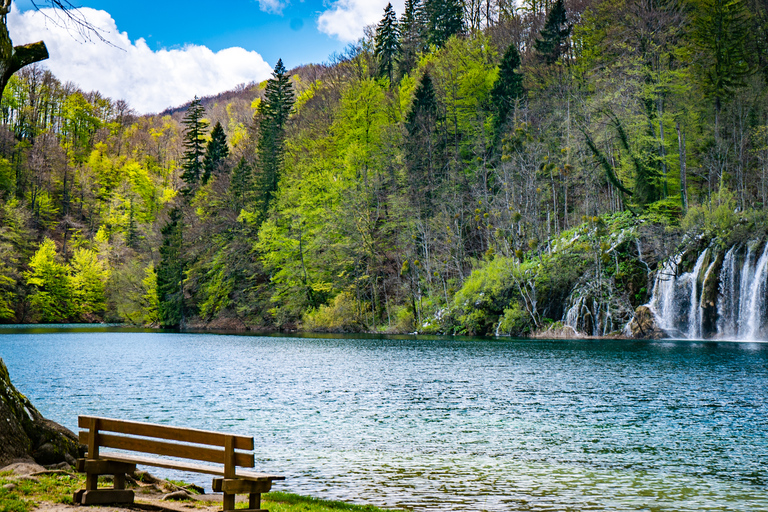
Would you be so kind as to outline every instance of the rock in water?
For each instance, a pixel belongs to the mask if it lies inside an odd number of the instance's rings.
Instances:
[[[7,367],[0,357],[0,468],[15,461],[32,460],[42,465],[56,464],[65,461],[73,465],[79,455],[80,447],[77,436],[69,430],[54,422],[44,418],[23,394],[12,385]]]
[[[632,333],[632,337],[638,339],[661,339],[667,337],[666,333],[661,329],[657,325],[652,311],[646,305],[641,305],[636,308],[634,317],[630,323],[630,329]]]

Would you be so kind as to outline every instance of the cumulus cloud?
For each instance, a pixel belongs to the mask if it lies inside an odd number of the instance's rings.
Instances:
[[[329,9],[320,14],[318,21],[318,30],[345,42],[354,42],[363,36],[363,30],[365,26],[379,22],[383,15],[384,9],[388,3],[392,4],[399,17],[403,11],[404,0],[336,0]]]
[[[152,50],[143,38],[132,42],[126,32],[119,32],[113,18],[106,11],[83,8],[79,11],[88,22],[99,29],[101,34],[111,45],[96,37],[84,38],[56,13],[50,10],[20,12],[15,8],[8,16],[8,27],[15,45],[44,40],[51,57],[42,63],[61,81],[72,81],[85,91],[96,90],[113,99],[124,99],[139,113],[159,112],[169,107],[181,105],[196,96],[210,95],[231,89],[240,84],[264,80],[270,76],[271,68],[257,52],[235,47],[214,52],[204,46],[188,45],[181,48]]]

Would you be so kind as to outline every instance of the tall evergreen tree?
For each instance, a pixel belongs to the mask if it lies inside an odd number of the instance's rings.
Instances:
[[[265,215],[277,188],[284,157],[285,126],[294,102],[294,95],[293,88],[286,70],[280,58],[275,67],[272,76],[267,83],[264,100],[260,103],[257,114],[259,119],[258,152],[259,161],[261,204],[262,211]]]
[[[521,64],[520,54],[515,43],[513,41],[506,50],[499,67],[499,74],[490,94],[491,108],[494,114],[494,137],[498,141],[500,132],[507,120],[510,113],[514,108],[516,101],[522,98],[525,93],[523,86],[523,77],[517,71]]]
[[[417,65],[418,59],[418,54],[424,50],[426,45],[425,34],[426,25],[424,9],[422,0],[406,0],[403,14],[399,22],[400,42],[400,56],[398,64],[399,77],[401,77],[409,73]]]
[[[160,255],[160,263],[157,269],[157,292],[159,301],[158,310],[161,327],[184,327],[185,321],[184,292],[184,283],[186,268],[183,247],[183,212],[178,206],[169,211],[169,219],[166,225],[161,229],[162,241],[159,251]]]
[[[378,67],[377,73],[380,78],[388,78],[391,84],[393,82],[395,67],[400,50],[400,45],[398,23],[396,15],[391,3],[388,3],[384,11],[384,15],[377,27],[375,37],[375,45],[374,54]]]
[[[750,35],[750,13],[744,0],[696,0],[693,21],[692,38],[698,53],[694,68],[699,76],[701,87],[705,95],[714,100],[716,122],[724,100],[731,96],[735,90],[745,85],[745,78],[754,71],[750,63],[749,47],[747,43]]]
[[[220,122],[217,122],[211,132],[211,139],[208,143],[203,161],[203,168],[202,183],[206,184],[212,175],[215,175],[220,169],[226,159],[229,155],[229,149],[227,143],[226,135]]]
[[[203,169],[203,161],[205,153],[205,133],[208,123],[204,118],[205,110],[196,96],[188,108],[182,123],[184,126],[184,139],[183,143],[184,151],[181,165],[182,171],[181,178],[186,183],[185,192],[190,193],[196,188],[201,178]]]
[[[230,192],[232,208],[235,212],[239,212],[246,204],[248,196],[252,190],[251,167],[243,156],[233,170],[230,182]]]
[[[555,63],[562,56],[566,54],[568,47],[568,39],[572,30],[572,26],[568,24],[567,13],[563,0],[557,0],[548,14],[544,26],[540,32],[540,38],[534,42],[534,47],[537,53],[544,63],[550,65]]]
[[[408,183],[412,203],[425,213],[431,211],[433,204],[435,192],[439,184],[440,156],[438,134],[439,113],[438,104],[432,80],[429,73],[425,71],[416,89],[411,107],[405,119],[405,125],[408,135],[405,141],[405,150],[406,164],[408,171]]]
[[[453,36],[462,33],[464,28],[463,13],[463,8],[461,0],[426,0],[424,6],[427,25],[427,40],[428,44],[441,48]]]

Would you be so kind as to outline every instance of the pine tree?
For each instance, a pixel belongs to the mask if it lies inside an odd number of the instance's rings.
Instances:
[[[259,129],[258,148],[260,179],[260,191],[262,195],[261,212],[265,214],[277,189],[284,156],[285,126],[294,102],[293,88],[281,59],[276,64],[271,78],[267,83],[264,100],[260,103],[257,114],[259,118]]]
[[[751,65],[747,41],[749,36],[750,14],[744,0],[696,0],[694,12],[692,38],[699,55],[694,67],[700,78],[700,83],[705,95],[714,100],[716,117],[716,123],[723,101],[733,94],[735,90],[745,85],[745,79],[754,71]]]
[[[196,96],[188,108],[182,123],[185,127],[183,144],[184,150],[181,166],[182,170],[181,178],[186,184],[185,193],[189,193],[195,190],[201,178],[203,167],[203,160],[205,152],[205,131],[208,125],[207,121],[202,118],[206,112],[199,99]]]
[[[409,189],[412,203],[424,212],[430,212],[433,204],[435,192],[439,184],[440,154],[437,134],[439,119],[438,104],[431,76],[425,71],[416,89],[410,111],[406,114],[405,125],[408,135],[405,141],[405,154],[408,173]]]
[[[202,183],[206,184],[212,175],[214,175],[218,172],[226,159],[229,155],[229,149],[227,143],[226,135],[220,122],[217,122],[211,132],[211,139],[207,145],[205,155],[203,159],[203,168]]]
[[[398,64],[398,71],[401,78],[410,72],[417,65],[418,59],[418,54],[424,50],[426,45],[425,33],[426,25],[424,7],[421,0],[406,0],[403,14],[399,22],[400,40],[400,58]]]
[[[245,206],[248,196],[252,190],[251,167],[248,163],[245,158],[241,158],[237,165],[232,172],[230,183],[230,192],[233,210],[239,212]]]
[[[494,137],[498,140],[502,128],[507,121],[510,112],[514,109],[516,101],[524,97],[525,92],[523,86],[523,77],[517,71],[521,64],[520,54],[514,42],[509,45],[499,66],[499,75],[491,91],[490,96],[491,108],[494,113]]]
[[[460,0],[425,0],[425,13],[427,24],[427,40],[428,44],[441,48],[453,36],[462,33],[464,28],[463,15],[463,8]]]
[[[568,24],[567,15],[563,0],[557,0],[547,16],[545,24],[540,33],[540,38],[534,42],[534,47],[537,53],[544,63],[551,65],[567,52],[568,40],[572,27]]]
[[[158,310],[160,325],[166,327],[184,326],[185,322],[184,294],[185,260],[183,254],[183,215],[181,209],[177,207],[169,211],[169,219],[166,225],[161,229],[162,242],[159,250],[161,259],[157,271]]]
[[[393,76],[400,49],[399,33],[397,17],[391,3],[388,3],[384,11],[384,15],[377,27],[375,37],[375,43],[374,56],[378,65],[377,75],[381,78],[388,78],[391,84],[393,81]]]

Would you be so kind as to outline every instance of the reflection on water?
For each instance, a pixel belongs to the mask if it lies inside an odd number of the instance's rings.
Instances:
[[[768,410],[768,345],[700,342],[526,341],[303,338],[230,336],[168,333],[69,332],[61,333],[0,335],[0,350],[15,383],[45,415],[75,430],[77,414],[91,414],[255,435],[258,469],[287,476],[275,489],[333,499],[425,510],[691,510],[767,510]],[[187,479],[210,486],[207,476],[188,475]]]

